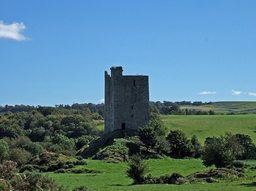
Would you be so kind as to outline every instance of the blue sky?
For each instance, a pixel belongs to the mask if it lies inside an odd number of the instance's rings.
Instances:
[[[140,74],[149,75],[150,83],[150,101],[161,101],[256,101],[255,75],[256,67],[256,1],[252,0],[193,0],[161,0],[157,1],[145,0],[95,0],[91,1],[85,0],[64,1],[56,0],[35,1],[31,0],[2,0],[0,8],[0,57],[1,71],[0,80],[1,84],[0,103],[3,106],[7,104],[46,105],[82,103],[100,103],[104,96],[104,71],[113,66],[123,66],[124,75]]]

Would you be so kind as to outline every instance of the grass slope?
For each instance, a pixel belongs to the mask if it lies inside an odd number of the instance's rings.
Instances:
[[[85,186],[92,190],[100,191],[101,190],[121,190],[128,191],[135,190],[142,191],[146,190],[150,191],[161,190],[173,190],[177,191],[194,190],[210,190],[217,191],[221,190],[228,191],[235,190],[239,191],[244,190],[255,190],[256,186],[252,183],[256,181],[256,177],[237,179],[226,181],[222,181],[219,183],[199,183],[179,185],[157,184],[132,185],[132,180],[127,177],[125,172],[127,168],[127,163],[107,163],[103,161],[87,160],[88,165],[84,166],[80,166],[80,168],[84,168],[103,171],[103,173],[89,174],[73,174],[69,173],[63,174],[58,174],[50,173],[49,175],[56,180],[59,185],[69,186],[70,190],[76,186]],[[177,172],[185,176],[195,172],[207,169],[202,164],[201,160],[197,159],[177,159],[165,158],[163,159],[154,159],[148,160],[150,171],[152,175],[157,176],[168,174],[173,174],[171,173]],[[250,162],[254,164],[256,162]]]
[[[249,135],[252,139],[255,144],[256,142],[256,115],[252,114],[245,115],[187,115],[189,116],[181,115],[163,115],[161,116],[164,123],[168,130],[181,130],[189,137],[196,135],[201,143],[204,143],[205,138],[214,136],[218,137],[225,134],[226,132],[230,132],[234,134],[238,134],[237,133]]]
[[[212,102],[211,104],[201,105],[202,106],[185,105],[181,106],[181,109],[191,109],[208,111],[211,110],[215,111],[217,114],[232,113],[256,113],[256,102],[245,102],[247,101],[239,102],[231,101],[229,102]]]

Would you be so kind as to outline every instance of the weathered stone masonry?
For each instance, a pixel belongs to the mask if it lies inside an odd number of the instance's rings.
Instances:
[[[116,67],[111,67],[111,77],[105,70],[105,113],[104,111],[105,121],[104,134],[112,133],[118,130],[138,130],[138,128],[149,124],[149,93],[148,76],[140,75],[122,75],[123,70],[121,66]]]

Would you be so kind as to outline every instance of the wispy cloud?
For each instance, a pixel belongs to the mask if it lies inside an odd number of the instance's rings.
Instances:
[[[24,41],[29,39],[20,33],[27,27],[22,23],[23,22],[19,23],[15,22],[11,24],[6,24],[2,21],[0,21],[0,38],[6,38],[15,40],[20,41]]]
[[[99,99],[100,103],[104,103],[105,102],[104,98],[100,100]]]
[[[256,93],[250,92],[247,94],[251,96],[256,96]]]
[[[202,92],[201,92],[198,94],[205,95],[217,94],[217,92],[215,91],[210,92],[212,91],[204,91]]]
[[[239,95],[243,93],[244,92],[239,91],[231,90],[232,95]]]

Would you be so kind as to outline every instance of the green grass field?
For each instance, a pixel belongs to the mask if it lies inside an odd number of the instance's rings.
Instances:
[[[237,102],[231,101],[229,102],[213,102],[212,104],[208,104],[199,106],[187,105],[181,106],[181,109],[191,109],[207,111],[212,110],[219,114],[236,113],[256,113],[256,102],[248,102],[242,101],[244,102]]]
[[[132,185],[132,180],[126,176],[125,172],[127,168],[127,163],[107,163],[103,161],[88,160],[88,165],[78,167],[81,168],[86,168],[90,169],[99,170],[103,173],[91,174],[70,174],[72,173],[59,174],[49,173],[50,176],[56,180],[59,185],[67,186],[71,189],[77,186],[85,186],[91,190],[99,190],[97,191],[107,190],[111,191],[120,190],[128,191],[135,190],[141,191],[146,190],[150,191],[161,190],[173,190],[177,191],[184,190],[209,190],[217,191],[222,190],[231,191],[238,190],[236,191],[249,190],[256,190],[256,185],[252,184],[256,182],[256,178],[253,178],[253,175],[256,175],[256,171],[249,172],[247,173],[251,175],[249,177],[240,179],[234,179],[226,181],[222,181],[219,183],[205,183],[199,182],[199,183],[179,185],[159,184]],[[172,174],[174,172],[181,173],[184,177],[190,174],[201,170],[206,169],[202,164],[201,160],[197,159],[177,159],[165,158],[163,159],[152,159],[148,160],[149,167],[152,175],[157,176],[168,174]],[[255,165],[255,161],[250,161],[250,163]]]
[[[218,183],[199,183],[179,185],[158,184],[136,185],[132,185],[132,180],[126,176],[127,163],[108,163],[103,161],[93,160],[87,160],[88,165],[83,166],[79,166],[79,168],[85,168],[95,170],[99,170],[103,173],[95,173],[75,174],[69,173],[61,174],[49,173],[49,175],[55,179],[59,185],[69,186],[70,189],[79,186],[85,186],[92,190],[120,190],[129,191],[133,190],[140,191],[144,190],[151,191],[159,190],[192,191],[196,191],[200,190],[207,191],[231,191],[256,190],[256,171],[246,170],[247,177],[239,179],[231,179],[227,181],[222,181]],[[245,115],[187,115],[162,115],[161,117],[168,130],[182,130],[188,138],[195,134],[203,145],[205,138],[214,136],[218,137],[228,132],[235,134],[239,133],[249,135],[255,144],[256,142],[256,114],[249,114]],[[175,172],[179,173],[185,176],[195,172],[207,169],[202,163],[201,159],[177,159],[165,158],[163,159],[152,159],[148,160],[150,172],[153,176],[158,176],[168,174]],[[246,161],[248,164],[256,166],[256,161]]]
[[[234,134],[239,133],[249,135],[252,139],[255,144],[256,142],[256,114],[247,114],[245,115],[190,115],[186,116],[182,115],[163,115],[161,116],[164,123],[168,130],[180,130],[185,133],[187,137],[192,137],[190,136],[196,135],[201,143],[204,143],[205,138],[214,136],[218,137],[225,134],[226,132],[230,132]]]

